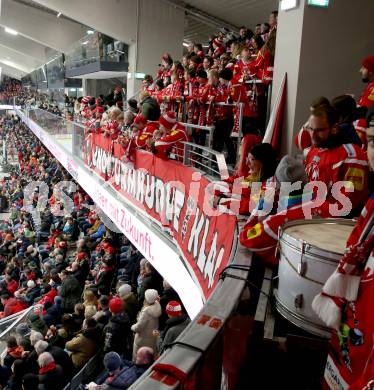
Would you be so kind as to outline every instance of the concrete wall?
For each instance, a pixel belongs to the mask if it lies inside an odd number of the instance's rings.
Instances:
[[[105,0],[105,3],[101,0],[35,0],[40,4],[44,5],[110,36],[118,39],[130,45],[129,56],[129,72],[147,73],[155,74],[161,55],[167,51],[175,58],[180,59],[183,51],[184,19],[184,12],[169,5],[160,0]],[[133,78],[128,81],[128,96],[133,95],[141,83]]]
[[[330,1],[329,8],[317,8],[306,5],[306,0],[300,0],[299,8],[294,10],[279,13],[273,96],[273,102],[284,72],[288,74],[288,86],[286,116],[284,127],[282,148],[284,152],[290,152],[293,148],[293,135],[305,121],[309,114],[309,106],[314,97],[325,96],[329,98],[345,93],[354,94],[358,97],[364,87],[358,72],[363,58],[370,54],[374,54],[374,24],[372,19],[374,14],[374,2],[366,0],[348,0]]]

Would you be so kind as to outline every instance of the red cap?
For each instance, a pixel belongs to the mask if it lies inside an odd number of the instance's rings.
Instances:
[[[133,124],[134,123],[136,125],[141,123],[145,124],[147,121],[145,117],[140,113],[135,117]]]
[[[112,298],[109,303],[109,308],[112,313],[115,314],[121,313],[123,310],[123,303],[121,299],[117,297],[116,298]]]
[[[161,125],[167,129],[172,129],[176,122],[176,118],[175,113],[170,111],[160,116],[159,121],[160,125]]]
[[[166,309],[166,313],[171,317],[177,317],[181,315],[182,313],[182,308],[180,303],[176,301],[171,301],[167,304]]]
[[[362,63],[363,67],[364,67],[370,72],[374,73],[374,55],[372,55],[365,58]]]
[[[87,254],[84,252],[79,252],[77,255],[77,260],[79,260],[79,261],[84,259],[87,258]]]

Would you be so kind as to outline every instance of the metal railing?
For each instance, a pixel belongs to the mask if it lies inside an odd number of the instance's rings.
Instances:
[[[195,376],[199,382],[199,388],[203,388],[204,384],[208,388],[224,388],[225,378],[224,369],[222,374],[224,349],[223,340],[226,326],[235,313],[239,303],[246,294],[247,279],[252,262],[252,257],[245,248],[239,245],[236,252],[235,260],[222,272],[220,281],[201,311],[176,340],[144,374],[128,389],[135,390],[161,390],[182,389],[184,384],[188,387]],[[209,366],[215,374],[207,378],[202,373],[204,365]],[[174,376],[173,372],[180,371],[186,377],[183,381]],[[175,370],[164,371],[164,367],[171,367]],[[211,359],[211,354],[218,355],[218,359]],[[211,382],[214,377],[216,381],[215,385]],[[240,372],[240,364],[236,369]]]
[[[8,337],[16,334],[15,330],[18,324],[26,322],[29,315],[32,312],[38,307],[38,305],[34,305],[12,316],[5,318],[10,322],[4,322],[4,323],[9,323],[9,325],[6,329],[1,332],[0,337],[0,351],[1,361],[3,361],[4,353],[6,353],[6,349],[7,341]]]

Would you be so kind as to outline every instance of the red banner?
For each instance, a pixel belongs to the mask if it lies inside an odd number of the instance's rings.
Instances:
[[[221,270],[228,265],[235,237],[237,220],[235,216],[226,214],[215,215],[209,204],[210,197],[206,189],[210,182],[198,172],[175,161],[161,159],[146,151],[137,150],[134,166],[123,162],[124,151],[121,145],[101,135],[91,134],[87,139],[86,145],[85,162],[87,166],[101,176],[117,191],[170,232],[184,257],[186,265],[191,275],[200,287],[204,297],[208,298],[217,283]]]

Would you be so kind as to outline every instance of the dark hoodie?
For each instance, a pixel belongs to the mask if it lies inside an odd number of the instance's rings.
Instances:
[[[46,334],[48,329],[45,323],[41,317],[36,314],[32,313],[29,318],[31,329],[41,333],[44,337]]]
[[[121,313],[111,317],[108,324],[104,327],[104,346],[103,351],[106,353],[112,351],[116,352],[122,356],[128,351],[129,345],[129,341],[131,333],[130,326],[130,322],[128,317],[126,313]]]
[[[160,347],[160,353],[162,353],[169,345],[173,343],[187,326],[190,322],[190,320],[186,314],[182,314],[181,316],[169,318],[166,322],[165,328],[161,336],[162,340]]]

